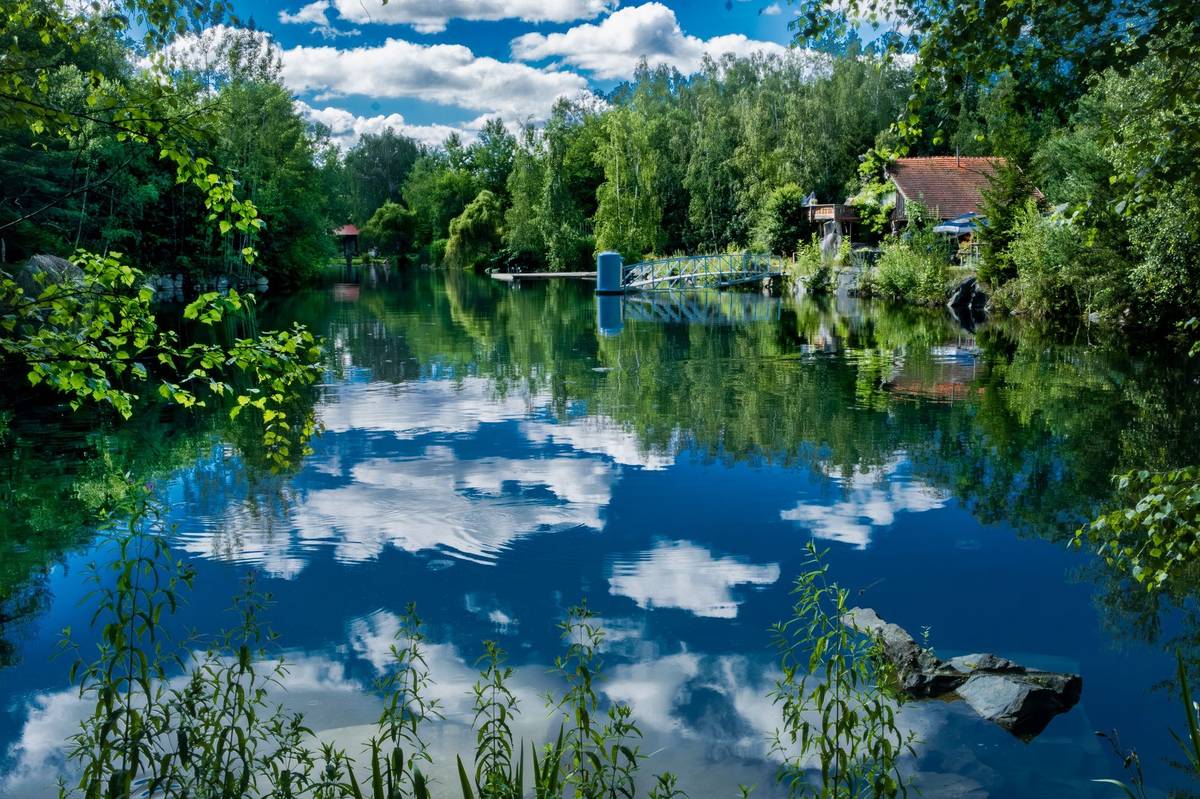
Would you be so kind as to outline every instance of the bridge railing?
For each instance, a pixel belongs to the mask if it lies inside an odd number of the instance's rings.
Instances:
[[[638,288],[683,286],[720,286],[752,281],[783,273],[786,262],[783,258],[772,255],[746,252],[742,253],[664,257],[627,266],[624,271],[622,283],[625,288]]]

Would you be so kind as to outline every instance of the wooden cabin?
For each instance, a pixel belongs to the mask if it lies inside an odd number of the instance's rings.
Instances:
[[[998,157],[934,156],[897,159],[886,171],[887,176],[897,187],[897,204],[892,216],[894,229],[907,223],[906,205],[913,201],[921,203],[936,219],[945,222],[971,216],[980,217],[982,213],[983,190],[987,188],[994,174],[1005,165],[1005,159]]]

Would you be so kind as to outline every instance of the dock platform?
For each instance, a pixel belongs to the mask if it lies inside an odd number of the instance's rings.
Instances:
[[[509,282],[529,280],[570,279],[596,280],[596,272],[590,271],[588,272],[543,272],[511,273],[491,272],[490,276],[494,279],[504,282]]]

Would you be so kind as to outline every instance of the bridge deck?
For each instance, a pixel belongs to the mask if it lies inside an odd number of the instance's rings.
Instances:
[[[673,256],[646,261],[628,266],[624,270],[622,285],[626,290],[643,290],[689,288],[722,288],[779,277],[784,273],[785,260],[777,256],[745,252],[686,256]]]
[[[628,291],[687,288],[721,288],[780,277],[785,273],[785,259],[773,255],[750,253],[720,254],[666,257],[623,266],[620,289]],[[514,273],[491,272],[490,276],[496,280],[510,283],[528,280],[575,279],[595,280],[598,274],[594,271],[582,272],[536,272]]]
[[[494,279],[504,282],[510,282],[526,280],[547,280],[560,278],[569,279],[596,279],[596,271],[588,272],[545,272],[511,273],[491,272],[490,276]]]

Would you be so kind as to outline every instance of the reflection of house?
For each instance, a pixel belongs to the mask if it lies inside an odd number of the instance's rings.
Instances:
[[[931,347],[929,351],[929,359],[906,359],[902,367],[892,374],[883,386],[884,390],[896,396],[948,402],[959,400],[984,391],[975,381],[978,375],[977,352],[972,341],[969,345],[953,344]]]

